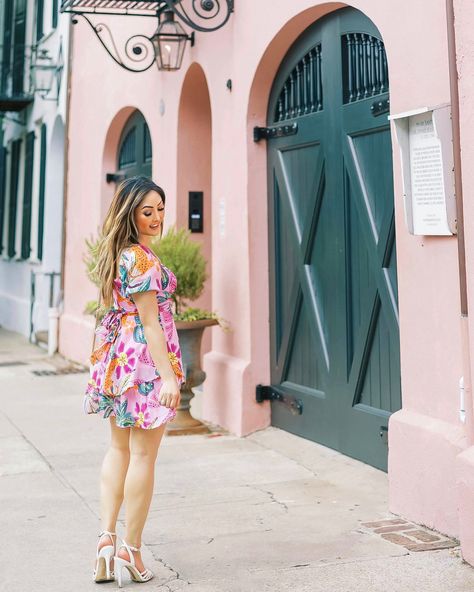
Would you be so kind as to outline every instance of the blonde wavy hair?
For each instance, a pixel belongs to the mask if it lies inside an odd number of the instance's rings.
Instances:
[[[100,281],[100,297],[104,306],[109,307],[113,304],[113,281],[116,276],[117,264],[123,249],[138,243],[138,230],[136,226],[134,217],[135,211],[149,191],[157,192],[165,203],[165,191],[146,176],[135,176],[126,179],[119,184],[112,200],[101,230],[97,253],[96,265],[92,271]]]

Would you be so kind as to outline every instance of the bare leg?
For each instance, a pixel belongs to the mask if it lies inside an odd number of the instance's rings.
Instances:
[[[111,429],[111,441],[110,446],[105,455],[102,466],[100,478],[100,507],[102,530],[106,530],[115,532],[117,518],[124,496],[124,485],[130,458],[130,452],[129,445],[131,428],[118,428],[115,422],[115,417],[109,417]],[[110,537],[104,534],[99,542],[99,548],[111,544]],[[115,543],[116,537],[113,537]]]
[[[126,509],[126,535],[125,539],[128,544],[140,548],[142,533],[148,513],[153,493],[155,463],[159,447],[166,427],[166,423],[156,428],[147,430],[142,428],[131,428],[130,441],[130,462],[126,476],[124,489]],[[137,568],[141,573],[145,569],[142,561],[140,552],[133,552]],[[130,560],[127,550],[123,546],[118,552],[118,556]]]

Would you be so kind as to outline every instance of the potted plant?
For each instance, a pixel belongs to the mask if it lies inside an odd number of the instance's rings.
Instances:
[[[226,330],[228,325],[216,313],[198,308],[188,306],[188,301],[194,301],[202,294],[207,277],[206,270],[206,261],[201,251],[201,245],[191,240],[191,232],[186,229],[178,229],[171,227],[162,238],[155,240],[152,244],[152,249],[164,265],[173,271],[177,279],[177,287],[172,297],[174,305],[174,317],[179,338],[186,381],[181,388],[181,401],[176,417],[168,428],[168,433],[201,433],[209,431],[207,427],[190,415],[190,403],[194,395],[192,389],[204,382],[206,375],[200,364],[202,335],[206,327],[218,324]]]
[[[192,389],[202,384],[206,376],[200,364],[202,335],[206,327],[219,324],[224,330],[229,330],[228,324],[214,312],[192,307],[187,303],[196,299],[202,294],[207,277],[206,270],[206,261],[201,251],[201,245],[191,240],[189,230],[171,227],[163,237],[154,241],[151,247],[164,265],[173,271],[177,279],[177,287],[172,297],[174,318],[179,338],[186,381],[181,387],[181,400],[175,419],[167,427],[167,432],[173,434],[204,433],[209,431],[207,427],[190,415],[190,403],[194,395]],[[84,258],[89,279],[98,287],[98,281],[92,272],[97,255],[97,248],[101,237],[96,240],[86,239],[87,252]],[[84,313],[96,315],[100,318],[105,312],[95,300],[87,303]]]

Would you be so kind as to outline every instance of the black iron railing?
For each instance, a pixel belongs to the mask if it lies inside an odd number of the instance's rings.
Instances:
[[[13,45],[0,45],[0,112],[11,111],[20,111],[33,101],[33,92],[31,74],[32,46],[11,44]]]
[[[354,102],[389,92],[388,66],[384,43],[380,39],[365,33],[348,33],[342,37],[343,85],[344,104]]]

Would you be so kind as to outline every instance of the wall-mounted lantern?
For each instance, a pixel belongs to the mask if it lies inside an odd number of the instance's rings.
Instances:
[[[57,101],[59,96],[63,67],[62,52],[62,48],[60,47],[58,58],[55,63],[47,49],[37,49],[35,50],[31,66],[32,79],[34,92],[39,94],[44,99]],[[50,96],[53,90],[56,81],[56,96]]]
[[[182,62],[186,43],[189,39],[192,47],[194,44],[194,31],[188,36],[181,25],[175,20],[173,11],[168,10],[163,13],[162,21],[152,39],[155,48],[156,62],[159,70],[171,71],[180,69]]]
[[[61,0],[61,12],[73,14],[72,24],[78,23],[77,16],[82,16],[92,29],[107,52],[118,65],[131,72],[143,72],[151,68],[155,62],[160,70],[175,71],[181,67],[185,46],[188,39],[194,46],[194,31],[211,32],[221,28],[227,23],[234,8],[234,0],[194,0],[187,2],[180,0],[156,0],[152,1],[120,0]],[[115,40],[108,22],[95,18],[99,15],[140,16],[158,19],[157,31],[151,37],[137,32],[126,40],[121,51],[120,44]],[[175,18],[193,30],[192,34],[187,34],[181,24]]]

